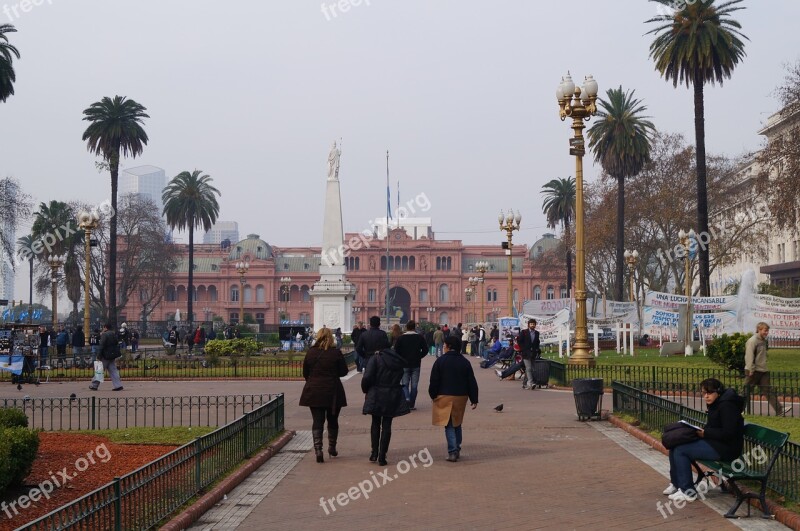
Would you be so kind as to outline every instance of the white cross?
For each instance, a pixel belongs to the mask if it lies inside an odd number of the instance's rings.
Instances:
[[[598,344],[599,340],[599,336],[603,331],[597,325],[597,323],[593,323],[592,328],[590,332],[593,336],[594,349],[594,353],[595,357],[599,357],[599,346]]]
[[[625,329],[622,322],[618,322],[616,327],[611,331],[615,332],[616,338],[616,351],[618,355],[621,351],[621,346],[620,344],[622,339],[623,346],[622,344],[623,355],[624,353],[625,355],[624,338]]]

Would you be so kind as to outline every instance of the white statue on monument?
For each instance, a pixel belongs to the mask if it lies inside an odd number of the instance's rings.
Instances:
[[[339,166],[339,162],[341,154],[341,150],[334,141],[330,150],[328,158],[328,176],[327,178],[329,181],[334,180],[338,180]]]

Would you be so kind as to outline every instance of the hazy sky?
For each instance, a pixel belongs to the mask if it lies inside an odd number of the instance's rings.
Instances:
[[[125,95],[146,106],[151,117],[145,124],[150,140],[141,157],[122,161],[123,168],[149,164],[165,168],[169,179],[181,171],[200,169],[211,175],[222,193],[220,219],[239,221],[241,236],[254,232],[274,245],[320,245],[327,154],[334,139],[343,139],[340,175],[345,231],[369,229],[369,220],[386,214],[385,153],[389,149],[393,208],[398,178],[403,203],[423,193],[431,205],[428,212],[438,239],[460,239],[469,244],[501,242],[496,218],[501,207],[519,209],[524,219],[516,240],[530,245],[546,231],[540,189],[550,179],[574,174],[574,158],[568,155],[569,126],[558,118],[554,89],[569,68],[576,82],[594,74],[601,91],[620,85],[637,90],[658,129],[683,133],[693,142],[692,91],[661,80],[648,56],[650,37],[644,21],[658,13],[658,5],[644,0],[590,1],[342,0],[343,12],[333,0],[250,0],[234,2],[199,0],[35,0],[24,13],[18,0],[0,0],[0,23],[13,23],[19,31],[9,37],[23,55],[16,65],[16,95],[0,106],[0,175],[17,177],[36,202],[78,199],[98,203],[110,197],[109,175],[98,173],[82,139],[82,111],[103,96]],[[783,63],[796,60],[800,49],[798,0],[746,0],[736,16],[749,39],[746,58],[723,88],[706,88],[707,152],[737,155],[761,145],[757,130],[778,107],[771,90],[783,79]],[[17,299],[27,294],[25,267],[17,280]],[[599,172],[587,157],[586,179],[594,180]],[[19,234],[29,231],[30,220],[20,227]]]

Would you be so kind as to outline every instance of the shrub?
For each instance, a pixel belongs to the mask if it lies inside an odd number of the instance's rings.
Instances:
[[[7,438],[0,436],[0,500],[4,497],[3,495],[10,485],[11,481],[11,442]]]
[[[8,447],[9,454],[2,460],[8,465],[7,482],[6,488],[19,487],[30,472],[39,447],[39,436],[38,431],[31,431],[24,427],[0,428],[0,453]]]
[[[206,354],[210,354],[218,356],[245,355],[249,355],[260,351],[263,346],[252,338],[238,338],[230,340],[213,340],[206,343],[205,348]]]
[[[28,428],[28,418],[22,410],[13,408],[0,409],[0,428],[10,428],[17,427]]]
[[[220,355],[215,352],[209,352],[206,347],[206,353],[205,357],[206,367],[214,368],[220,365]]]
[[[753,334],[742,334],[737,332],[731,335],[724,334],[720,337],[716,338],[706,345],[706,351],[707,357],[716,363],[728,369],[737,371],[741,373],[744,371],[745,346],[747,341]]]

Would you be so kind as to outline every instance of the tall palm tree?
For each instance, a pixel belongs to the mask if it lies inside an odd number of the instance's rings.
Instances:
[[[134,158],[143,153],[143,147],[148,143],[148,137],[142,125],[145,118],[149,118],[145,107],[133,100],[122,96],[115,96],[114,98],[104,97],[101,101],[93,103],[83,111],[84,116],[83,120],[91,122],[83,134],[82,140],[87,141],[87,147],[90,152],[101,156],[109,168],[111,179],[111,199],[112,213],[109,225],[110,237],[109,264],[109,280],[108,319],[116,328],[118,307],[117,300],[117,216],[118,175],[120,156],[130,156]]]
[[[567,289],[568,297],[572,297],[572,271],[570,226],[575,216],[576,182],[574,177],[553,179],[542,187],[545,198],[543,204],[543,212],[546,216],[548,227],[554,229],[561,223],[563,231],[563,237],[566,248],[567,282]]]
[[[30,234],[21,237],[17,239],[17,255],[23,260],[29,260],[29,294],[28,323],[32,323],[33,289],[34,263],[35,254],[33,251],[34,237]]]
[[[64,266],[64,281],[67,291],[67,296],[73,305],[73,316],[77,314],[77,310],[81,295],[81,278],[76,249],[83,241],[83,232],[78,230],[74,208],[66,203],[53,200],[48,204],[42,202],[34,216],[31,234],[33,241],[39,241],[47,245],[42,249],[41,259],[45,260],[51,255],[64,255],[66,259]]]
[[[193,282],[194,228],[201,228],[205,231],[209,231],[217,219],[219,212],[219,207],[215,194],[220,195],[220,191],[211,185],[213,179],[208,175],[204,175],[200,169],[192,172],[184,171],[172,179],[164,189],[162,196],[164,207],[163,213],[166,217],[167,223],[171,228],[181,230],[188,229],[189,235],[189,253],[187,311],[190,331],[193,318],[193,299],[194,289]]]
[[[650,146],[655,127],[643,114],[647,110],[640,100],[634,98],[635,91],[624,91],[621,86],[616,89],[609,89],[606,94],[608,99],[599,99],[598,119],[587,132],[589,139],[589,147],[594,151],[594,158],[612,178],[617,179],[617,212],[615,274],[615,300],[624,301],[624,253],[625,179],[637,175],[650,159]]]
[[[13,63],[14,58],[19,59],[20,54],[17,48],[8,43],[7,33],[12,33],[17,31],[13,25],[7,24],[0,24],[0,102],[5,102],[7,98],[14,94],[14,89],[13,85],[16,79]]]
[[[704,116],[704,84],[709,83],[722,85],[724,80],[731,77],[732,71],[745,56],[743,40],[750,40],[739,31],[742,26],[730,14],[745,8],[737,5],[743,0],[730,0],[718,3],[713,0],[704,0],[698,2],[684,3],[682,8],[674,10],[673,14],[660,15],[647,21],[659,25],[647,33],[657,35],[650,46],[650,55],[662,77],[673,82],[675,88],[680,83],[694,88],[694,112],[695,118],[698,234],[708,234],[708,214]],[[699,251],[700,296],[709,296],[709,248],[702,245]],[[650,0],[670,6],[675,3],[671,0]]]

